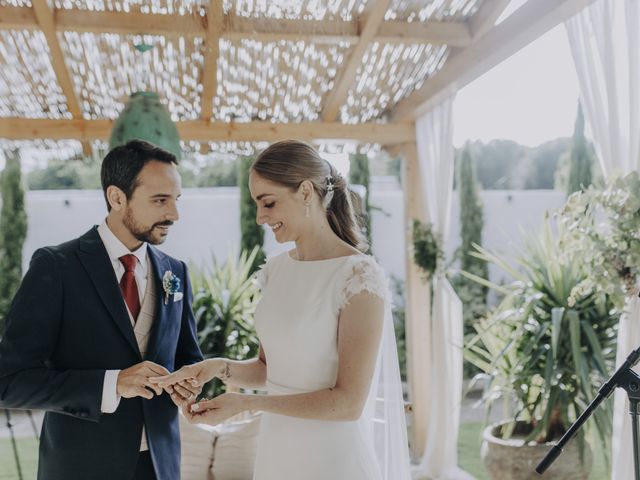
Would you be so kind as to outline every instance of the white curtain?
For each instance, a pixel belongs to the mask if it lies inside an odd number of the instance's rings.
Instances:
[[[414,478],[426,478],[442,480],[456,480],[473,478],[457,466],[457,446],[462,386],[462,350],[463,338],[462,305],[445,276],[441,274],[434,278],[434,295],[432,315],[432,358],[429,366],[431,382],[428,386],[431,406],[428,416],[426,446],[421,462],[414,470]],[[454,167],[454,151],[452,141],[452,106],[456,92],[451,90],[444,100],[416,121],[416,138],[418,158],[429,221],[433,223],[434,231],[440,234],[445,242],[449,229]]]
[[[578,76],[581,100],[587,121],[591,129],[599,161],[605,176],[610,177],[616,173],[624,174],[640,169],[640,0],[599,0],[565,23]],[[633,464],[631,421],[629,417],[626,393],[618,389],[615,394],[612,464],[612,480],[634,479]],[[618,337],[617,365],[621,364],[631,351],[640,345],[640,301],[636,298],[628,300],[626,312],[621,319]]]

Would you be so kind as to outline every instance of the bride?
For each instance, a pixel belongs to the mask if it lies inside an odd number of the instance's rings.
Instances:
[[[363,253],[366,248],[356,223],[345,179],[310,146],[300,141],[284,141],[273,144],[261,153],[251,167],[250,190],[257,207],[257,222],[271,228],[278,242],[295,242],[295,249],[269,259],[257,274],[262,296],[254,315],[260,345],[258,358],[243,361],[215,358],[184,367],[170,375],[151,379],[160,386],[180,389],[179,382],[188,381],[199,386],[217,376],[228,385],[249,389],[266,389],[267,395],[229,393],[182,408],[189,422],[215,425],[245,410],[263,411],[253,480],[312,479],[361,480],[404,480],[410,478],[408,453],[402,394],[388,288],[385,275],[372,257]]]

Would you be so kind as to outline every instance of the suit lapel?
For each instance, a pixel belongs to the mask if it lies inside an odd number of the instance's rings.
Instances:
[[[147,250],[153,274],[153,280],[155,283],[157,295],[155,308],[156,314],[154,320],[147,350],[147,359],[152,361],[155,359],[168,325],[169,320],[168,315],[169,305],[164,305],[165,293],[162,284],[162,277],[166,271],[171,271],[171,265],[167,256],[163,253],[150,245],[149,244]]]
[[[141,356],[125,303],[112,265],[104,245],[97,231],[97,227],[94,228],[81,237],[78,253],[79,259],[95,287],[98,294],[114,321],[129,344],[141,359]]]

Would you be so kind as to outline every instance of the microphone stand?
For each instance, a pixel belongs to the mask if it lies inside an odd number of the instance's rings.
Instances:
[[[616,387],[624,389],[627,393],[630,404],[629,413],[632,419],[635,480],[640,480],[640,469],[639,434],[640,398],[640,376],[631,369],[640,359],[640,347],[630,353],[625,361],[599,390],[597,395],[564,435],[552,448],[540,462],[536,468],[537,474],[543,474],[562,452],[564,447],[575,435],[585,422],[606,398],[608,398]]]

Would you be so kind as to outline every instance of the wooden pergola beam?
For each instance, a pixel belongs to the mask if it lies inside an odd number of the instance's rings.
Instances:
[[[340,107],[346,100],[348,92],[354,81],[357,73],[357,69],[361,66],[363,57],[369,47],[381,24],[388,9],[391,0],[376,0],[368,10],[364,12],[362,17],[359,21],[362,28],[358,42],[351,53],[346,65],[339,74],[332,89],[327,96],[321,116],[324,121],[335,121],[338,115]],[[367,3],[368,7],[372,2]]]
[[[517,52],[545,33],[579,12],[596,0],[535,0],[526,3],[501,23],[490,30],[470,46],[449,59],[439,72],[425,82],[423,86],[398,103],[391,114],[394,122],[412,121],[433,107],[454,81],[459,89],[468,84]]]
[[[476,40],[492,29],[498,19],[511,2],[511,0],[485,0],[478,11],[471,18],[468,23],[470,33],[473,40]]]
[[[51,56],[52,66],[58,82],[67,101],[68,109],[74,118],[82,118],[82,113],[79,102],[74,89],[72,81],[64,61],[64,57],[56,32],[53,11],[50,9],[46,0],[33,0],[32,3],[35,16],[38,26],[43,33],[48,44]]]
[[[208,33],[208,12],[205,16],[195,15],[190,16],[174,15],[148,14],[136,12],[87,11],[59,9],[54,11],[55,27],[57,31],[71,31],[83,33],[150,34],[167,36],[206,37]],[[265,42],[283,40],[302,40],[314,43],[357,43],[360,39],[358,21],[269,19],[240,17],[234,14],[229,14],[224,17],[224,26],[221,37],[230,40],[251,39]],[[467,25],[461,22],[446,22],[430,21],[425,23],[397,21],[383,21],[373,40],[385,43],[411,44],[416,43],[446,44],[463,47],[472,43]],[[39,28],[32,9],[27,7],[1,6],[0,11],[0,30],[38,30]]]
[[[425,279],[423,273],[414,262],[411,245],[412,239],[412,224],[414,219],[428,223],[427,210],[424,200],[424,186],[415,142],[386,149],[392,154],[402,156],[402,186],[404,194],[405,268],[405,299],[406,303],[405,332],[407,355],[407,377],[409,388],[409,396],[412,406],[412,414],[411,429],[409,433],[412,457],[418,461],[425,451],[431,397],[429,387],[432,383],[431,376],[431,367],[432,343],[431,336],[432,326],[430,280]]]
[[[217,63],[219,56],[220,47],[219,45],[224,23],[224,13],[222,4],[222,0],[210,0],[209,5],[209,17],[205,49],[204,68],[201,81],[203,88],[201,96],[201,113],[200,118],[207,121],[211,119],[213,113],[212,108],[212,101],[217,89]]]
[[[32,0],[33,10],[35,19],[47,42],[50,52],[52,65],[57,81],[60,86],[62,91],[66,98],[67,106],[69,111],[75,119],[79,119],[83,117],[79,100],[76,94],[69,72],[65,63],[61,46],[57,36],[53,11],[49,6],[46,0]],[[89,142],[83,141],[82,146],[83,152],[85,156],[91,155],[92,151],[91,146]]]
[[[374,39],[375,41],[383,43],[393,43],[416,44],[428,43],[433,44],[445,44],[454,47],[466,47],[472,43],[472,38],[468,26],[462,22],[444,22],[432,20],[434,21],[422,22],[388,21],[382,22]]]
[[[415,141],[415,127],[411,124],[384,124],[378,123],[350,124],[317,122],[295,123],[250,122],[244,123],[209,122],[197,120],[191,121],[175,122],[182,140],[206,142],[211,141],[267,141],[271,142],[289,138],[294,138],[307,141],[330,140],[341,140],[390,145]],[[74,139],[83,141],[108,139],[113,126],[113,120],[95,120],[73,119],[69,120],[9,118],[0,118],[0,138],[15,140],[49,139],[56,140]]]
[[[298,40],[309,41],[315,43],[337,43],[342,42],[355,43],[358,39],[358,25],[356,21],[297,20],[289,19],[253,18],[243,17],[232,13],[227,16],[226,26],[223,37],[230,40],[250,39],[259,41]]]
[[[33,8],[25,7],[2,6],[0,9],[0,29],[5,30],[35,30],[39,29]]]
[[[206,37],[207,32],[207,19],[201,16],[146,14],[138,12],[87,11],[60,9],[56,11],[57,28],[62,31],[72,31],[86,33],[150,34],[172,36]]]

